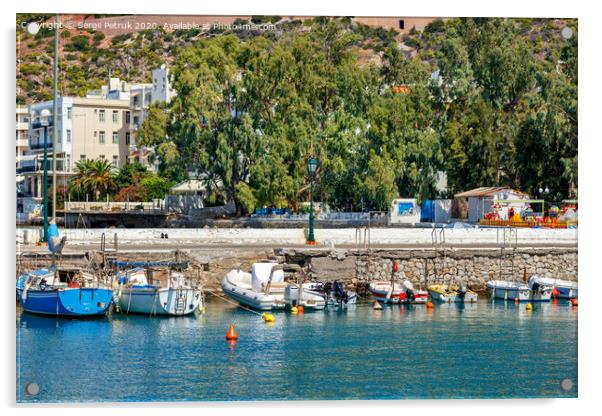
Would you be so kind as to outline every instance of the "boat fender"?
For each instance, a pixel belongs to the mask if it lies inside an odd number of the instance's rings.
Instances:
[[[264,322],[268,323],[271,322],[275,322],[275,317],[273,314],[269,314],[264,312],[262,315],[261,315],[264,321]]]
[[[298,313],[302,314],[303,312],[304,314],[304,307],[302,305],[298,305],[300,306],[297,306],[297,309]]]
[[[430,301],[429,300],[426,304],[427,309],[432,309],[434,306],[432,302]]]
[[[578,306],[578,299],[576,298],[572,298],[570,302],[571,302],[572,306]]]
[[[298,308],[295,306],[291,307],[291,311],[290,309],[291,314],[297,314],[298,312]]]

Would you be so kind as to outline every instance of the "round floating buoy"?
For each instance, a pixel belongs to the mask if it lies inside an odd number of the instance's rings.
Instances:
[[[426,306],[429,310],[430,309],[434,308],[434,306],[432,302],[430,301],[429,300],[426,304]]]
[[[298,312],[298,308],[295,306],[293,306],[290,311],[292,315],[293,314],[297,314]]]
[[[226,335],[226,340],[231,341],[238,340],[238,336],[236,332],[233,324],[231,324],[228,331]]]
[[[297,306],[297,310],[299,314],[300,312],[300,314],[304,313],[304,307],[300,305],[301,306]]]
[[[261,315],[263,319],[266,323],[271,322],[275,322],[275,317],[273,314],[263,313]]]
[[[394,261],[393,264],[393,272],[396,273],[398,272],[399,268],[397,261]]]
[[[373,309],[377,310],[381,310],[382,309],[382,305],[377,301],[375,300],[373,304]]]
[[[529,302],[526,306],[526,310],[532,310],[532,304],[530,303]]]
[[[574,306],[578,306],[578,299],[576,298],[572,298],[570,301],[573,307]]]
[[[552,291],[552,295],[554,299],[558,296],[559,292],[555,286]]]

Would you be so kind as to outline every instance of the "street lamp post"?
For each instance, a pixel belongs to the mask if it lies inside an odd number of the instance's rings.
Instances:
[[[44,127],[44,142],[43,165],[43,212],[44,222],[43,235],[42,242],[48,242],[48,229],[49,225],[48,216],[48,129],[51,112],[47,109],[43,109],[40,114],[40,125]]]
[[[539,190],[538,190],[543,202],[542,203],[542,218],[545,214],[545,197],[550,193],[550,189],[547,187],[544,189],[540,187]]]
[[[309,224],[309,230],[307,239],[306,244],[315,244],[314,227],[314,217],[313,194],[313,185],[318,164],[318,162],[312,155],[308,161],[308,170],[310,177],[310,201]]]

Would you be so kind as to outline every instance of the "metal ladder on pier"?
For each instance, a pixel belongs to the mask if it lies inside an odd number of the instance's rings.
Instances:
[[[506,227],[502,228],[498,228],[496,238],[497,244],[500,245],[499,272],[499,280],[514,280],[515,276],[515,260],[517,248],[517,229],[513,227]]]
[[[438,228],[433,227],[431,234],[432,246],[435,254],[433,258],[433,266],[434,278],[442,284],[444,284],[444,274],[439,275],[437,268],[437,258],[438,260],[441,256],[443,260],[443,265],[445,266],[447,258],[447,250],[445,234],[445,228]],[[428,260],[425,260],[425,282],[428,287]]]
[[[356,227],[355,232],[355,246],[357,253],[355,263],[355,274],[357,279],[369,277],[370,269],[370,257],[371,247],[370,226],[368,222],[367,226]]]

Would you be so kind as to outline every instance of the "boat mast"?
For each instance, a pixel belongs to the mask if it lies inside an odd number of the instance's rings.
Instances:
[[[59,14],[57,13],[55,17],[54,57],[53,86],[53,137],[52,160],[52,169],[53,173],[52,186],[52,219],[56,225],[56,203],[57,205],[56,196],[56,157],[57,135],[58,129],[57,125],[58,119],[58,98],[57,100],[58,92],[58,52]]]

